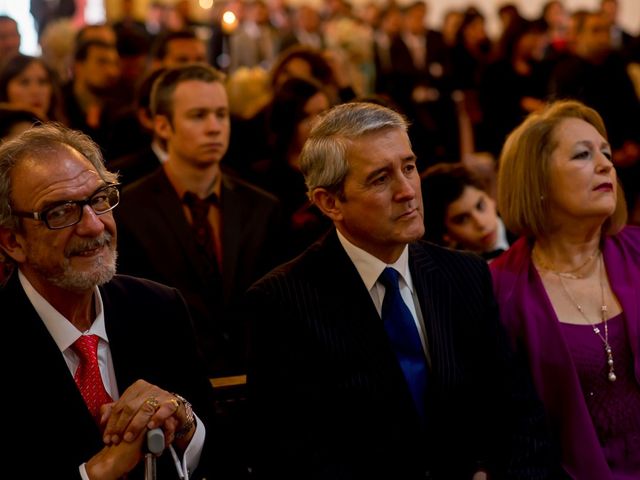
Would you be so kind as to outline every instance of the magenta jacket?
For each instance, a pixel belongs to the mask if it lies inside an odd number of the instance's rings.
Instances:
[[[515,349],[525,349],[537,391],[546,408],[553,432],[561,444],[563,468],[574,478],[582,480],[610,480],[612,476],[602,451],[583,396],[578,376],[568,348],[563,339],[558,320],[538,274],[531,261],[531,245],[522,237],[508,250],[490,264],[496,296],[500,309],[501,319],[509,334]],[[607,236],[604,242],[603,254],[608,276],[613,290],[622,305],[628,337],[631,341],[636,381],[640,382],[640,227],[627,227],[616,236]]]

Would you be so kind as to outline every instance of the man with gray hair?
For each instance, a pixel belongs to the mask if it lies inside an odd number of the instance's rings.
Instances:
[[[335,229],[296,259],[277,268],[252,286],[246,298],[247,316],[252,321],[248,383],[253,416],[253,471],[258,478],[358,479],[363,478],[431,479],[530,478],[551,478],[552,457],[540,404],[534,396],[525,365],[512,359],[498,316],[486,262],[477,256],[456,252],[420,241],[424,231],[420,181],[404,118],[388,108],[366,103],[350,103],[333,108],[314,127],[301,155],[301,166],[312,202],[334,222]]]
[[[166,451],[159,464],[159,471],[175,474],[176,464],[198,479],[207,473],[205,445],[209,443],[205,427],[212,418],[209,383],[198,360],[188,310],[178,291],[150,281],[116,275],[116,226],[111,212],[120,202],[116,175],[106,170],[98,146],[82,133],[52,124],[33,128],[0,146],[0,261],[13,264],[14,270],[0,294],[3,328],[2,369],[4,385],[19,394],[19,410],[8,416],[5,427],[13,436],[6,453],[27,478],[141,478],[135,473],[145,452],[147,431],[159,427],[164,431],[166,445],[174,449],[176,463]]]

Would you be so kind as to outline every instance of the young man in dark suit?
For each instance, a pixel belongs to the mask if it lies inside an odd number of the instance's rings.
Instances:
[[[205,461],[211,458],[206,448],[212,433],[211,388],[197,357],[188,311],[178,291],[153,282],[116,275],[116,228],[112,212],[119,200],[116,176],[105,169],[98,146],[82,133],[56,126],[39,126],[0,147],[0,260],[13,264],[14,272],[0,293],[3,324],[2,373],[4,385],[16,393],[18,408],[6,417],[5,424],[13,439],[4,450],[24,478],[141,478],[141,460],[146,447],[146,431],[161,426],[182,467],[192,471],[191,479],[210,474]],[[158,467],[166,479],[177,475],[172,455],[165,450]],[[85,359],[81,345],[93,341],[93,353]]]
[[[179,289],[184,296],[192,312],[198,345],[211,377],[243,373],[245,348],[243,327],[234,314],[241,296],[252,283],[274,265],[279,242],[280,208],[275,197],[224,171],[221,162],[228,148],[230,131],[229,109],[223,74],[205,64],[190,64],[168,70],[157,79],[152,90],[151,108],[155,124],[155,132],[166,144],[168,156],[161,168],[124,189],[121,208],[116,213],[120,232],[119,251],[120,271],[156,280]]]
[[[248,384],[253,416],[253,472],[260,478],[362,479],[367,478],[423,479],[540,478],[552,478],[553,454],[547,439],[541,405],[534,396],[525,365],[512,359],[499,322],[486,261],[473,255],[453,251],[420,241],[424,231],[420,181],[404,118],[392,110],[365,102],[335,106],[314,128],[302,151],[301,166],[312,201],[333,221],[336,229],[295,259],[272,271],[249,289],[246,305],[252,322]]]

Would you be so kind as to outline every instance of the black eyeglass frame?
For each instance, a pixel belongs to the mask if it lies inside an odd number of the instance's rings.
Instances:
[[[38,212],[25,212],[12,210],[12,216],[22,218],[27,218],[43,222],[48,229],[53,230],[59,230],[73,226],[79,223],[82,219],[85,205],[89,206],[97,216],[102,215],[111,211],[119,204],[120,198],[120,194],[119,189],[120,183],[110,183],[99,188],[87,198],[82,200],[71,200],[58,202]],[[60,226],[51,226],[47,217],[51,211],[65,205],[74,205],[79,207],[79,211],[78,218],[71,223]],[[99,212],[95,210],[92,204],[96,196],[103,192],[113,188],[117,195],[116,202],[107,209]]]

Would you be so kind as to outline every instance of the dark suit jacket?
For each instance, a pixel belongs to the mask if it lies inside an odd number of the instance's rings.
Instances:
[[[80,478],[77,467],[100,451],[103,445],[100,432],[86,406],[60,351],[22,289],[16,273],[0,293],[0,305],[3,321],[3,382],[16,401],[5,419],[5,427],[13,439],[4,448],[4,458],[15,463],[21,478]],[[191,402],[196,413],[207,425],[207,441],[214,436],[211,388],[197,357],[187,308],[178,291],[153,282],[125,276],[118,276],[100,288],[104,309],[105,321],[118,387],[121,394],[138,379],[143,379],[168,391],[179,393]],[[169,453],[165,451],[158,465],[160,478],[177,478]],[[206,462],[213,459],[206,446],[196,478],[209,474]],[[133,475],[128,478],[143,478]]]
[[[149,144],[139,151],[120,157],[108,163],[109,171],[119,172],[119,181],[123,186],[131,184],[156,170],[161,166],[160,160]]]
[[[547,478],[546,464],[551,458],[540,402],[533,396],[531,382],[522,363],[513,361],[499,323],[486,261],[473,255],[455,252],[422,242],[410,245],[410,269],[425,321],[431,362],[426,403],[427,419],[422,427],[404,378],[372,300],[357,271],[338,240],[334,231],[299,257],[268,274],[249,290],[246,304],[253,323],[248,385],[253,416],[254,473],[265,478],[311,478],[334,479],[378,478],[410,479],[417,478],[468,479],[478,466],[483,465],[496,475],[491,478]]]
[[[119,267],[122,272],[155,280],[180,289],[192,313],[198,344],[211,376],[235,373],[242,369],[245,351],[244,329],[233,313],[240,298],[253,282],[276,264],[281,220],[279,204],[273,196],[241,180],[228,175],[223,175],[221,200],[223,266],[221,275],[208,272],[197,248],[195,238],[184,214],[182,204],[162,168],[125,189],[119,206],[115,211],[119,234]]]

